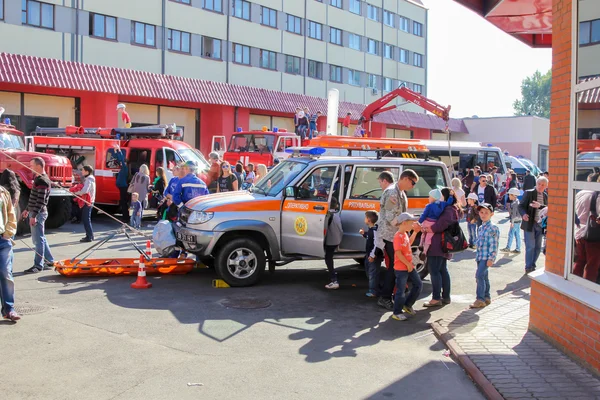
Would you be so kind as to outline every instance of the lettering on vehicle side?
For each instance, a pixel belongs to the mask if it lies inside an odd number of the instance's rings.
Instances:
[[[285,205],[284,209],[287,210],[303,210],[305,211],[309,209],[309,205],[305,203],[301,203],[287,202]]]
[[[356,210],[369,210],[373,209],[377,206],[379,206],[379,202],[354,201],[348,201],[344,206],[349,209]]]

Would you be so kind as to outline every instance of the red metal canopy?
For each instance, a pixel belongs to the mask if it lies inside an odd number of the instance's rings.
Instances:
[[[532,47],[541,48],[552,48],[552,0],[455,0],[455,1],[479,14],[498,28],[520,40]]]

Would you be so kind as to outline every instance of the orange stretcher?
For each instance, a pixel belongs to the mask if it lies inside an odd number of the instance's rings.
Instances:
[[[139,257],[137,258],[88,259],[81,260],[77,259],[56,262],[54,266],[57,272],[64,276],[130,276],[137,275],[138,271]],[[182,275],[191,272],[196,262],[192,259],[178,258],[153,258],[145,261],[145,267],[148,275],[157,275],[161,274]]]

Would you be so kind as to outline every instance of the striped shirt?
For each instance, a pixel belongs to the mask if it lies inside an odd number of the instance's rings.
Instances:
[[[477,247],[476,261],[492,260],[494,263],[498,252],[500,232],[498,227],[489,221],[483,223],[479,230],[477,241],[476,243]]]

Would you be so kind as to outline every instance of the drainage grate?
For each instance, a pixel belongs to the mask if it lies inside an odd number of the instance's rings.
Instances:
[[[221,305],[228,308],[245,309],[257,309],[266,308],[272,305],[271,301],[266,299],[252,298],[230,298],[219,301]]]
[[[27,315],[38,314],[46,312],[50,310],[50,307],[39,305],[29,304],[25,303],[27,304],[18,304],[14,307],[16,312],[21,315]]]

